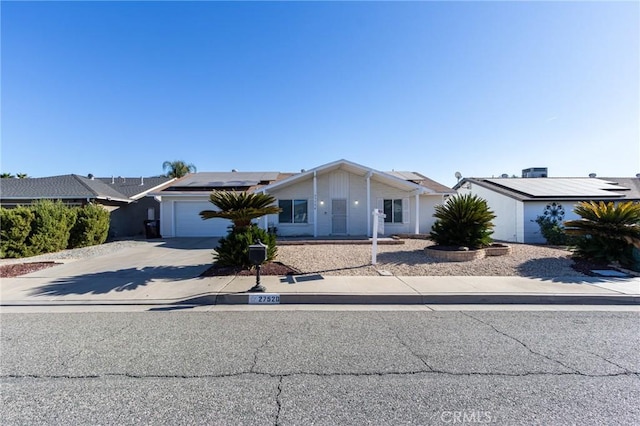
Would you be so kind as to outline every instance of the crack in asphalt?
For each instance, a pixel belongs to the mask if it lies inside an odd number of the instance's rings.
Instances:
[[[552,362],[554,362],[569,370],[573,371],[576,375],[577,374],[583,375],[579,370],[549,356],[539,352],[535,351],[522,341],[517,338],[506,333],[500,330],[493,325],[478,318],[472,315],[467,312],[461,311],[460,313],[472,319],[493,329],[497,333],[506,337],[518,343],[523,347],[533,354],[544,358]]]
[[[634,373],[633,372],[626,368],[602,356],[598,354],[593,352],[588,351],[586,352],[597,357],[605,361],[606,362],[611,364],[621,369],[626,372],[630,373]]]
[[[11,379],[38,379],[42,380],[57,379],[73,379],[71,380],[114,378],[147,379],[204,379],[227,378],[250,376],[264,376],[280,380],[278,398],[281,391],[280,386],[284,378],[290,378],[298,376],[312,376],[324,378],[339,377],[373,377],[429,375],[443,375],[457,377],[519,377],[544,376],[548,377],[575,376],[593,378],[622,377],[627,376],[640,378],[640,373],[634,372],[628,372],[597,374],[589,374],[578,372],[536,372],[514,373],[486,372],[454,372],[443,370],[436,370],[430,371],[418,370],[416,371],[394,372],[381,372],[339,373],[295,372],[278,374],[274,373],[248,372],[242,372],[223,374],[175,375],[140,375],[128,373],[109,373],[93,375],[34,375],[30,374],[22,375],[12,374],[0,376],[0,380]]]
[[[281,376],[277,385],[276,404],[277,408],[274,425],[277,426],[280,424],[280,416],[282,408],[281,393],[282,395],[282,385],[284,377],[285,376]]]
[[[394,334],[396,338],[405,349],[412,355],[421,361],[422,364],[427,367],[429,371],[433,372],[434,370],[432,366],[428,364],[424,357],[416,353],[400,336],[399,331],[393,329],[389,326],[386,326],[389,331]],[[386,324],[380,313],[379,316],[383,321],[383,324]]]
[[[249,372],[254,373],[256,373],[255,369],[257,365],[259,353],[270,341],[274,335],[270,335],[261,345],[257,347],[254,353],[254,356],[253,363],[249,371]]]

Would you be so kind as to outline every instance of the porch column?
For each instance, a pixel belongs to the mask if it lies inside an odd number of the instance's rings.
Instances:
[[[264,215],[263,218],[263,229],[266,231],[268,231],[268,215]],[[265,195],[266,195],[266,191],[264,190],[262,190],[262,194]]]
[[[314,238],[317,238],[318,234],[318,227],[317,223],[318,223],[317,211],[318,207],[317,192],[317,175],[316,171],[314,171],[313,178],[313,232]]]
[[[419,193],[416,193],[415,196],[415,230],[414,234],[419,234],[420,232],[420,219],[419,210],[420,212],[419,205],[420,200],[419,196]]]
[[[176,230],[175,221],[176,223],[175,214],[175,200],[172,200],[170,205],[171,211],[171,236],[174,237],[176,236]]]
[[[371,196],[370,179],[372,174],[370,170],[366,176],[366,186],[367,198],[366,202],[367,210],[366,214],[367,220],[367,236],[372,237],[372,225],[371,221],[372,219],[371,200]]]

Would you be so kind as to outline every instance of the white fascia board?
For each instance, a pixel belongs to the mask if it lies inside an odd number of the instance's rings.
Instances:
[[[99,200],[113,201],[124,202],[128,204],[129,204],[135,201],[132,199],[125,199],[110,197],[102,196],[97,197],[93,198]]]
[[[262,187],[261,190],[269,191],[278,187],[285,186],[308,177],[312,177],[316,174],[327,170],[336,169],[343,165],[362,170],[364,172],[372,172],[373,169],[343,159],[332,162],[310,169],[269,185]]]
[[[212,191],[204,192],[164,192],[155,192],[146,194],[147,197],[159,197],[168,199],[172,198],[191,197],[205,197],[208,199]]]
[[[137,200],[146,196],[153,196],[153,194],[149,194],[153,191],[155,191],[160,188],[178,179],[174,178],[170,180],[154,187],[148,189],[136,195],[131,197],[132,200]]]
[[[404,180],[402,179],[386,173],[374,170],[371,170],[373,176],[377,176],[381,178],[381,180],[391,181],[399,186],[405,187],[409,190],[417,191],[419,194],[432,193],[434,192],[428,188],[422,186],[413,182]]]
[[[366,176],[377,176],[383,180],[388,180],[393,182],[402,187],[409,189],[418,190],[422,193],[433,193],[433,191],[427,188],[391,175],[347,160],[342,159],[329,163],[325,164],[298,174],[294,175],[282,180],[266,186],[260,189],[267,192],[274,189],[282,186],[286,186],[300,180],[311,177],[315,174],[325,171],[340,168],[343,164],[349,168],[360,170]]]

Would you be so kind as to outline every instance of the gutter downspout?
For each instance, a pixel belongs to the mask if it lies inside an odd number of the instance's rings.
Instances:
[[[263,229],[268,232],[268,215],[266,215],[264,216],[263,225]],[[264,190],[261,191],[263,195],[266,195],[266,191]]]
[[[171,211],[171,218],[172,218],[170,230],[171,234],[171,237],[175,237],[176,232],[176,228],[175,209],[175,200],[172,200],[170,205]]]
[[[415,218],[416,216],[415,223],[415,228],[414,232],[415,234],[419,234],[420,226],[420,218],[419,211],[420,213],[419,204],[420,200],[419,197],[420,195],[418,191],[415,195]]]
[[[317,222],[318,224],[317,213],[318,208],[317,203],[317,173],[318,172],[314,171],[313,176],[313,232],[314,238],[317,238],[318,234],[318,227]]]

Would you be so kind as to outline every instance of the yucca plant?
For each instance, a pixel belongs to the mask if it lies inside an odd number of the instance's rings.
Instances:
[[[277,252],[275,235],[268,233],[251,222],[252,220],[268,214],[276,214],[280,212],[280,208],[273,205],[276,201],[273,196],[261,193],[233,192],[227,191],[215,191],[210,194],[210,202],[218,207],[219,211],[207,210],[201,211],[200,215],[204,220],[214,218],[222,218],[231,220],[233,224],[227,236],[219,240],[214,257],[217,265],[245,269],[253,266],[249,260],[248,249],[249,245],[257,243],[258,240],[267,245],[267,261],[273,260]]]
[[[566,234],[579,237],[574,250],[576,256],[602,262],[618,261],[624,266],[635,268],[640,267],[634,259],[633,253],[634,247],[640,250],[640,204],[631,202],[625,202],[617,204],[613,202],[597,202],[592,201],[579,203],[574,210],[582,219],[564,222]]]
[[[490,210],[486,201],[475,195],[467,194],[450,197],[445,204],[436,206],[434,216],[437,220],[432,227],[431,238],[436,244],[444,246],[462,246],[474,249],[489,246],[492,242],[491,235],[494,226],[492,222],[495,217],[494,213]]]

